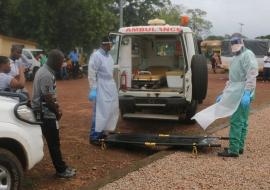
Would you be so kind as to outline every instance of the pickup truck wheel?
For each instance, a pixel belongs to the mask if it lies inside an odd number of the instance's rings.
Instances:
[[[206,98],[208,82],[208,75],[207,62],[205,57],[201,55],[194,55],[192,58],[191,64],[192,76],[192,99],[197,100],[200,104]]]
[[[20,189],[22,181],[23,175],[23,171],[22,167],[20,163],[14,154],[11,153],[11,152],[4,149],[0,148],[0,189],[7,190],[15,190]]]
[[[191,120],[192,117],[196,114],[198,102],[197,100],[192,100],[190,104],[189,103],[186,110],[185,121],[190,124],[194,124],[195,122],[195,120]]]

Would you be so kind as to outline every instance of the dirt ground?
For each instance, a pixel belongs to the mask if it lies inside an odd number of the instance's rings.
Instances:
[[[63,116],[60,123],[61,145],[63,156],[66,162],[77,169],[77,176],[69,180],[61,180],[54,177],[55,172],[49,156],[46,143],[44,147],[45,153],[44,159],[30,171],[26,173],[24,184],[24,190],[36,189],[40,190],[44,189],[59,190],[63,189],[68,190],[72,190],[77,189],[91,183],[108,175],[112,172],[119,169],[128,167],[155,152],[145,149],[131,149],[112,148],[102,151],[100,147],[91,145],[88,138],[90,125],[91,111],[92,106],[87,99],[88,91],[88,82],[86,76],[82,79],[63,81],[57,81],[57,88],[58,98],[63,112]],[[117,130],[123,132],[164,133],[183,134],[205,133],[197,124],[191,125],[184,124],[183,122],[176,122],[145,120],[139,120],[122,121],[120,118]],[[199,107],[200,110],[210,105],[214,102],[216,97],[223,89],[227,78],[227,74],[220,73],[212,74],[210,70],[209,74],[208,93],[206,100]],[[258,81],[256,93],[256,99],[251,106],[255,109],[270,103],[270,83],[263,83]],[[226,122],[228,120],[224,119],[216,122],[213,126]],[[31,93],[31,83],[29,82],[26,87]]]

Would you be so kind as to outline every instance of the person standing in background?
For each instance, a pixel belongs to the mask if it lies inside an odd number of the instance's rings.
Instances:
[[[104,37],[101,43],[101,47],[93,53],[90,57],[88,68],[88,75],[90,90],[88,98],[93,104],[92,120],[90,134],[90,143],[95,144],[100,139],[104,137],[104,133],[110,131],[114,131],[116,127],[118,120],[119,113],[118,94],[117,88],[113,76],[113,68],[114,62],[112,57],[109,53],[112,45],[108,37]]]
[[[62,65],[60,75],[61,73],[61,79],[63,80],[67,80],[68,79],[67,72],[67,63],[65,58],[64,61]]]
[[[76,49],[74,48],[72,52],[70,52],[69,57],[71,59],[72,63],[73,79],[76,79],[78,75],[79,65],[79,55]]]
[[[55,72],[60,70],[64,59],[64,55],[60,50],[54,49],[49,52],[47,63],[40,68],[37,72],[33,82],[32,103],[32,107],[35,113],[37,119],[42,121],[41,127],[43,136],[45,137],[53,164],[56,170],[56,176],[62,178],[68,178],[72,177],[76,175],[76,169],[67,166],[63,160],[62,155],[60,148],[59,123],[58,122],[62,116],[62,112],[56,98],[56,87]]]

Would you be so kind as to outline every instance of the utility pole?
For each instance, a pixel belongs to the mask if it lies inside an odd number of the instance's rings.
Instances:
[[[243,23],[239,23],[240,27],[240,33],[242,36],[242,29],[244,25]]]
[[[120,28],[123,27],[123,8],[124,0],[119,0],[119,4],[120,14]]]

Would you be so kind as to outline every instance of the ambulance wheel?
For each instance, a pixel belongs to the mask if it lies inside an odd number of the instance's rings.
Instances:
[[[197,100],[192,100],[187,106],[185,116],[185,122],[190,124],[194,124],[195,122],[195,120],[191,120],[191,118],[195,115],[197,110],[198,102]]]
[[[191,64],[192,76],[192,99],[197,100],[200,104],[205,99],[207,94],[208,80],[208,76],[207,61],[205,57],[201,55],[194,55],[192,58]]]

